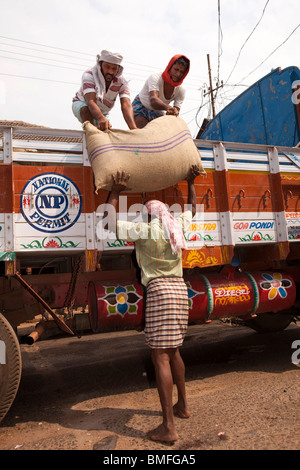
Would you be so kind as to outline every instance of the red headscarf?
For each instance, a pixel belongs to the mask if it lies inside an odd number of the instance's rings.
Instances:
[[[171,85],[175,87],[181,85],[184,79],[188,73],[190,67],[190,63],[189,59],[185,56],[181,54],[176,54],[178,55],[173,56],[165,70],[162,74],[162,77],[164,81]],[[177,59],[181,58],[181,57],[185,58],[188,62],[188,66],[185,73],[182,78],[181,81],[174,82],[171,77],[170,74],[170,70]]]

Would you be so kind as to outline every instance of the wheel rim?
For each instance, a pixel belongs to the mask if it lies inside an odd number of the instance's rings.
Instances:
[[[21,359],[20,346],[16,335],[12,327],[4,316],[0,313],[0,422],[4,419],[14,400],[18,390],[21,376],[22,363]]]

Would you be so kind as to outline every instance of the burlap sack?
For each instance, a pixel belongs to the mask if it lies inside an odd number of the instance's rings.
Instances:
[[[183,180],[187,177],[191,165],[198,165],[200,172],[206,174],[202,166],[200,154],[193,140],[187,125],[181,118],[173,116],[165,116],[152,120],[144,129],[128,130],[112,130],[105,132],[99,130],[89,122],[84,122],[83,127],[86,134],[87,148],[95,179],[96,190],[101,189],[111,190],[112,182],[112,175],[123,170],[130,174],[130,178],[126,192],[147,192],[160,190],[174,185]]]

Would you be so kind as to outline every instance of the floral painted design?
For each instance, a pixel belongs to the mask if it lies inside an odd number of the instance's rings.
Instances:
[[[238,237],[240,241],[248,242],[255,241],[272,241],[273,239],[273,237],[267,233],[264,235],[263,236],[262,232],[252,232],[252,234],[247,234],[243,237]]]
[[[105,287],[105,297],[102,299],[106,301],[108,310],[108,316],[116,314],[123,316],[127,313],[132,314],[137,314],[138,306],[137,304],[142,297],[137,293],[133,285],[127,285],[129,286]]]
[[[61,238],[56,236],[57,237],[51,237],[49,240],[47,236],[40,242],[38,239],[34,240],[28,244],[27,245],[21,244],[22,248],[25,249],[33,249],[54,248],[76,248],[80,243],[75,244],[72,240],[66,241],[64,244]]]
[[[202,233],[191,233],[187,235],[189,236],[185,236],[186,241],[190,242],[193,241],[210,241],[210,242],[214,241],[215,238],[212,237],[208,234],[207,234],[203,236]]]
[[[48,242],[44,244],[45,248],[59,248],[60,246],[57,242],[56,240],[49,240]]]
[[[107,246],[111,248],[124,247],[132,247],[134,246],[134,242],[130,242],[117,239],[116,241],[111,243],[107,242]]]
[[[298,226],[294,227],[289,227],[288,230],[288,234],[289,240],[300,240],[300,227]]]
[[[274,300],[278,296],[282,298],[286,298],[288,294],[286,289],[292,285],[290,280],[283,278],[281,273],[275,273],[271,274],[265,273],[261,276],[265,279],[259,284],[263,290],[268,290],[268,300]]]

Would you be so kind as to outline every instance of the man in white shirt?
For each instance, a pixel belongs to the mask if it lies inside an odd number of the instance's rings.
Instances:
[[[81,122],[89,121],[103,131],[106,131],[112,127],[109,118],[109,111],[113,108],[116,99],[119,94],[122,112],[129,129],[136,129],[137,127],[134,120],[133,111],[130,99],[130,93],[129,86],[122,73],[123,71],[121,64],[123,57],[118,53],[114,53],[104,50],[97,57],[97,62],[95,66],[85,72],[82,77],[82,83],[80,88],[73,99],[72,110],[77,119]]]
[[[174,55],[163,73],[157,73],[153,74],[148,78],[139,94],[136,97],[132,104],[133,106],[135,122],[138,128],[142,128],[150,121],[166,114],[178,116],[181,107],[185,97],[185,90],[181,85],[184,79],[189,72],[190,62],[187,57],[180,55]],[[174,102],[172,107],[170,102]]]

